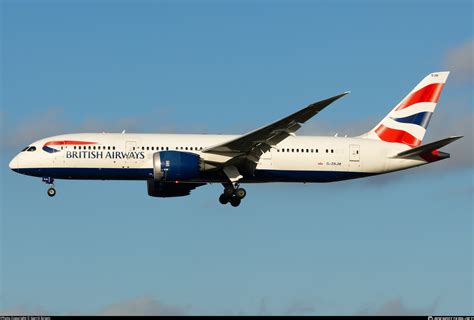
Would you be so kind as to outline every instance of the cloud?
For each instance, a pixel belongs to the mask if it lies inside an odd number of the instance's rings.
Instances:
[[[174,316],[187,315],[190,310],[190,306],[176,306],[167,304],[148,296],[141,296],[143,297],[138,297],[105,306],[97,312],[93,313],[93,315],[111,316],[128,316],[126,315],[149,316],[153,315],[160,316]],[[48,315],[55,314],[40,307],[30,307],[21,305],[8,309],[0,310],[0,315]],[[77,315],[86,315],[86,313],[81,313]],[[73,315],[73,313],[69,313],[68,314]]]
[[[443,103],[443,107],[436,115],[436,111],[427,133],[428,138],[427,142],[436,140],[455,135],[462,135],[463,138],[441,149],[451,154],[451,158],[439,165],[440,170],[444,170],[446,165],[452,168],[472,168],[474,164],[474,114],[473,109],[459,104],[447,102]]]
[[[40,307],[32,308],[25,306],[22,305],[20,306],[13,307],[9,309],[3,309],[5,310],[0,309],[0,314],[3,316],[27,315],[33,315],[37,316],[42,315],[46,315],[51,314],[44,309]]]
[[[38,116],[33,115],[32,117],[25,118],[21,123],[8,128],[4,128],[5,134],[2,139],[2,149],[21,149],[26,145],[39,137],[46,136],[58,132],[64,132],[68,123],[62,118],[62,109],[51,109],[46,112]]]
[[[146,115],[139,115],[131,117],[124,117],[120,118],[108,117],[106,119],[98,117],[89,117],[84,119],[79,122],[69,118],[65,110],[61,108],[51,108],[42,113],[31,113],[23,117],[19,120],[9,118],[9,112],[0,112],[0,119],[3,123],[3,127],[0,125],[0,149],[4,152],[17,152],[32,142],[46,137],[63,134],[87,132],[106,132],[119,133],[126,129],[126,132],[145,133],[155,132],[168,133],[198,133],[207,132],[205,125],[180,123],[174,119],[174,111],[165,108],[161,108]]]
[[[295,300],[284,309],[278,312],[269,307],[268,298],[262,298],[258,307],[258,311],[255,315],[261,316],[274,315],[312,315],[316,313],[316,309],[313,303],[307,301],[299,300]],[[239,314],[243,315],[246,314],[241,311]]]
[[[284,315],[294,315],[298,316],[305,315],[309,315],[313,314],[317,311],[316,310],[315,306],[311,303],[306,302],[302,301],[295,301],[290,305],[284,313]]]
[[[450,49],[446,54],[444,63],[447,69],[452,72],[451,76],[455,82],[472,82],[474,78],[474,39],[472,39],[467,41],[458,47]]]
[[[388,301],[374,308],[373,308],[367,306],[363,307],[360,311],[356,313],[357,315],[380,316],[398,316],[421,315],[427,315],[434,314],[439,303],[439,299],[437,299],[429,306],[420,308],[416,308],[408,307],[402,302],[401,298],[397,298]]]
[[[259,309],[259,310],[257,314],[261,316],[266,315],[268,315],[267,299],[266,298],[262,298],[260,302]]]
[[[191,312],[191,306],[181,306],[165,304],[161,301],[148,296],[141,296],[105,306],[91,315],[108,316],[179,316],[199,314],[195,312]],[[383,303],[370,305],[368,304],[361,307],[354,315],[366,315],[370,316],[377,315],[384,316],[430,315],[435,313],[439,304],[439,298],[435,299],[432,304],[424,307],[414,307],[408,306],[403,302],[401,298],[394,298]],[[270,310],[268,303],[267,298],[261,298],[258,311],[254,314],[263,316],[268,315],[317,315],[314,303],[300,300],[295,301],[280,311]],[[24,306],[19,306],[10,309],[0,310],[0,314],[5,315],[48,315],[55,314],[40,307],[33,308]],[[237,315],[247,315],[247,313],[241,310]],[[90,315],[87,313],[75,313],[77,315]],[[338,314],[338,310],[333,310],[332,314]],[[198,313],[204,315],[211,313],[203,312]],[[229,316],[234,312],[228,312]],[[71,315],[74,313],[66,313]]]
[[[187,315],[190,310],[189,306],[182,307],[182,306],[167,305],[157,300],[147,296],[145,296],[136,298],[109,305],[103,308],[97,315],[116,316],[132,315],[143,316],[151,315],[164,316],[172,316]]]
[[[160,113],[151,117],[131,117],[105,120],[98,118],[87,118],[80,122],[75,122],[68,118],[63,108],[52,108],[41,114],[31,114],[27,117],[22,118],[21,122],[9,121],[5,121],[0,147],[3,151],[17,151],[32,142],[45,137],[56,135],[79,132],[112,132],[119,133],[125,130],[128,132],[141,132],[152,131],[156,125],[166,132],[172,133],[176,129],[170,123],[165,116]],[[160,124],[164,121],[165,125]],[[4,112],[3,116],[7,116]]]

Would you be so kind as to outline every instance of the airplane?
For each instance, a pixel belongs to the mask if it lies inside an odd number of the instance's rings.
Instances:
[[[146,180],[148,195],[154,197],[179,197],[189,195],[193,189],[212,183],[221,183],[224,188],[219,198],[220,203],[238,207],[248,192],[239,185],[249,183],[292,182],[306,183],[331,182],[372,176],[420,166],[449,158],[450,154],[438,150],[463,136],[453,136],[426,144],[421,144],[428,125],[450,72],[436,72],[428,75],[411,91],[370,131],[356,137],[296,136],[295,132],[306,122],[329,105],[350,92],[346,92],[312,104],[284,118],[243,135],[185,134],[144,134],[118,133],[82,133],[53,136],[33,142],[14,157],[8,166],[17,173],[41,178],[49,187],[47,194],[51,197],[56,195],[54,179],[123,180]]]

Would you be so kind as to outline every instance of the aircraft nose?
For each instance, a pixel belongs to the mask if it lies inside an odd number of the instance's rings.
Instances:
[[[16,156],[10,161],[9,166],[9,168],[14,171],[15,171],[19,168],[18,161],[18,157]]]

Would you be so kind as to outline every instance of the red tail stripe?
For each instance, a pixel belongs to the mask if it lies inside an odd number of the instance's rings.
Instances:
[[[440,95],[444,85],[444,83],[434,83],[429,85],[428,85],[409,95],[400,105],[396,110],[400,110],[408,107],[416,103],[425,102],[438,102]]]
[[[421,145],[422,140],[419,140],[410,134],[405,131],[393,129],[385,126],[382,123],[374,132],[379,136],[381,140],[388,142],[393,142],[402,143],[414,147]]]
[[[98,143],[94,142],[78,141],[66,140],[64,141],[51,141],[46,143],[45,146],[56,145],[86,145],[96,144]]]

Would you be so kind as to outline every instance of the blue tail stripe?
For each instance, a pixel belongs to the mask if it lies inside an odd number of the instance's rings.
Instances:
[[[425,128],[426,129],[428,125],[432,115],[432,112],[422,112],[409,116],[401,118],[391,118],[394,120],[398,122],[405,123],[407,123],[419,125]]]

